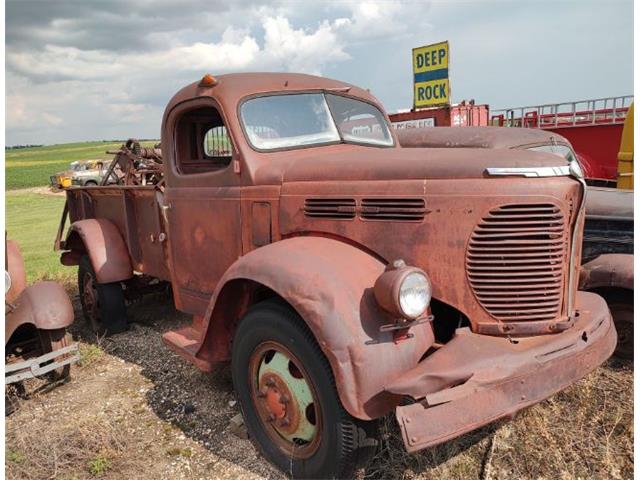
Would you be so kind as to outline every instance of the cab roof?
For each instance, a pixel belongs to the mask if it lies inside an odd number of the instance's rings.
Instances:
[[[190,84],[178,91],[168,103],[165,113],[169,111],[177,104],[192,98],[209,96],[215,98],[219,103],[229,105],[236,104],[244,97],[269,93],[279,93],[306,91],[335,91],[361,98],[375,104],[384,112],[378,100],[366,90],[348,83],[323,77],[297,73],[252,72],[254,73],[236,73],[219,75],[214,75],[216,82],[213,86],[200,86],[201,79]]]

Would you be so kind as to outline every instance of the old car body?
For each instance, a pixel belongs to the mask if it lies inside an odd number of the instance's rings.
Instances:
[[[5,288],[5,385],[49,373],[57,379],[67,378],[69,371],[69,365],[79,359],[77,345],[72,343],[65,330],[74,320],[73,308],[66,292],[60,284],[49,281],[43,281],[27,286],[24,262],[16,241],[6,240]]]
[[[88,186],[100,184],[106,172],[107,161],[100,160],[84,160],[71,162],[68,170],[55,174],[50,177],[50,183],[52,187],[59,189],[67,188],[73,185]]]
[[[598,293],[606,299],[614,317],[618,331],[618,354],[626,358],[633,358],[633,259],[634,229],[633,190],[588,186],[585,209],[585,222],[581,260],[580,289]],[[398,129],[399,143],[408,148],[463,148],[524,149],[538,151],[546,151],[571,159],[577,158],[570,143],[559,134],[537,129],[515,129],[500,127],[471,127],[443,128]]]
[[[57,242],[65,265],[75,265],[85,258],[98,285],[126,284],[142,274],[171,282],[176,308],[193,315],[193,325],[163,335],[168,346],[206,372],[233,357],[232,365],[245,361],[236,348],[248,339],[233,335],[252,325],[252,313],[260,304],[265,319],[280,312],[283,304],[300,318],[330,368],[340,404],[357,421],[374,420],[395,410],[407,450],[413,451],[436,444],[539,401],[580,378],[610,356],[617,338],[606,304],[599,296],[577,291],[584,213],[584,183],[574,177],[566,159],[540,152],[478,148],[401,148],[380,103],[367,91],[343,82],[305,75],[260,73],[208,76],[182,89],[169,102],[162,122],[163,181],[157,185],[118,185],[68,189],[67,204],[71,225],[63,241],[64,215]],[[291,359],[296,375],[264,367],[270,374],[258,375],[254,402],[263,426],[250,433],[274,463],[292,461],[295,476],[337,476],[343,457],[323,460],[322,470],[312,470],[319,447],[310,439],[300,453],[286,441],[292,417],[319,436],[300,412],[290,417],[291,396],[302,402],[290,387],[309,367]],[[430,308],[411,316],[402,307],[399,290],[421,296],[429,290]],[[215,149],[207,139],[212,130],[225,140]],[[281,435],[271,444],[260,439],[274,430]],[[273,347],[275,358],[286,358],[287,349]],[[234,386],[242,386],[244,373],[234,372]],[[240,396],[246,419],[254,414]],[[419,286],[404,289],[408,278]],[[248,375],[255,371],[250,355]]]

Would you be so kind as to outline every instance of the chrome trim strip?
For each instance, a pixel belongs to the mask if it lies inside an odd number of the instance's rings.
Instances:
[[[569,267],[569,294],[568,299],[567,312],[570,318],[575,317],[574,304],[575,295],[578,289],[577,277],[580,276],[576,275],[575,260],[576,243],[577,239],[577,227],[581,224],[584,217],[585,217],[586,207],[587,186],[584,179],[573,176],[582,186],[582,196],[579,208],[572,230],[572,234]]]
[[[548,177],[567,176],[571,175],[570,167],[567,164],[562,166],[550,167],[490,167],[486,168],[486,174],[493,176],[513,176],[536,177]]]

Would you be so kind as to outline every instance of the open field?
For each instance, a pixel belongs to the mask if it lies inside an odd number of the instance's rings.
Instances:
[[[98,342],[84,328],[76,296],[76,322],[72,329],[75,338],[81,341],[83,364],[72,368],[72,381],[50,392],[36,394],[6,421],[6,478],[18,480],[43,479],[206,479],[279,479],[287,477],[271,467],[256,451],[249,440],[239,439],[230,432],[229,420],[240,411],[234,400],[229,370],[225,365],[212,374],[202,373],[166,348],[160,338],[162,332],[186,325],[190,318],[174,310],[170,299],[161,297],[145,299],[131,308],[131,317],[137,321],[132,330]],[[373,463],[359,474],[358,479],[427,480],[434,479],[633,479],[633,364],[612,359],[578,384],[523,412],[513,421],[494,424],[434,448],[411,455],[404,452],[395,420],[391,415],[381,423],[382,442]]]
[[[9,239],[16,240],[19,244],[24,258],[29,284],[41,278],[58,279],[69,279],[75,275],[75,269],[62,266],[59,260],[59,254],[53,251],[53,245],[65,200],[64,194],[55,194],[47,193],[45,189],[41,189],[44,193],[37,193],[33,191],[7,191],[5,198],[6,218],[5,229]]]

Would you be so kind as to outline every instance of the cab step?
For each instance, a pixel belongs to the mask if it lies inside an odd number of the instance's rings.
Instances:
[[[162,335],[162,340],[169,348],[182,357],[192,363],[201,370],[205,372],[213,372],[213,363],[197,358],[196,355],[200,337],[201,330],[188,326],[181,329],[167,332]]]

